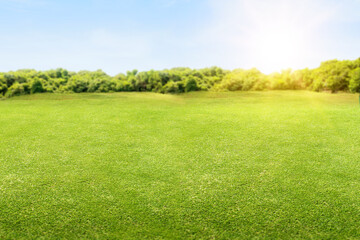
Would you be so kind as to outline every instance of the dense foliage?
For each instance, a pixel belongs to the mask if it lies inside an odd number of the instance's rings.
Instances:
[[[313,69],[292,70],[290,69],[277,73],[266,75],[255,69],[246,70],[240,69],[236,69],[232,71],[224,70],[218,67],[214,67],[201,69],[179,68],[174,68],[169,70],[157,71],[154,70],[139,72],[137,70],[129,71],[125,74],[121,74],[111,77],[101,70],[91,71],[70,72],[60,68],[55,70],[43,71],[29,70],[29,69],[0,73],[0,96],[10,97],[12,96],[45,92],[72,92],[76,93],[87,92],[109,92],[132,91],[149,91],[163,93],[180,93],[194,91],[206,91],[210,90],[221,91],[239,91],[273,89],[307,89],[317,91],[329,91],[333,92],[342,91],[360,92],[360,58],[353,61],[347,60],[342,61],[332,60],[321,63],[320,67]]]

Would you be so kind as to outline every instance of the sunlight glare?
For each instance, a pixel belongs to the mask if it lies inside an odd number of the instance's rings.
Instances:
[[[248,37],[248,44],[252,57],[251,61],[263,72],[268,73],[288,68],[298,68],[303,66],[303,59],[306,59],[306,55],[311,53],[307,39],[313,35],[313,29],[308,20],[302,18],[301,15],[295,14],[295,7],[289,4],[281,3],[274,5],[267,5],[267,7],[263,9],[259,9],[253,4],[248,4],[246,9],[250,23],[247,27],[246,30]]]
[[[278,71],[282,69],[291,67],[294,68],[300,64],[298,60],[299,60],[304,53],[305,49],[303,38],[301,33],[296,31],[296,28],[289,26],[275,26],[271,28],[264,29],[256,33],[253,40],[253,45],[254,55],[258,62],[258,66],[261,66],[264,72],[269,72]]]

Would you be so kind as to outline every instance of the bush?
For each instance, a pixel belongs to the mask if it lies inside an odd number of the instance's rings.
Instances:
[[[170,81],[165,85],[163,86],[162,91],[164,93],[179,93],[179,87],[177,83],[172,81]]]
[[[8,89],[6,84],[0,82],[0,95],[2,96],[6,93],[7,89]]]
[[[360,67],[355,69],[350,73],[350,79],[349,88],[351,92],[356,93],[360,93]]]
[[[82,78],[79,76],[72,76],[67,83],[66,88],[67,91],[71,91],[77,93],[85,92],[88,90],[89,86],[89,81],[86,79]]]
[[[223,90],[236,91],[243,91],[254,90],[254,87],[260,88],[261,85],[264,85],[264,76],[260,71],[256,69],[253,69],[247,70],[238,69],[226,75],[220,84],[217,84],[215,88],[218,90],[225,89]]]
[[[118,81],[115,87],[115,91],[133,91],[133,89],[130,83],[126,81]]]
[[[198,86],[196,81],[194,77],[189,77],[191,78],[187,78],[185,81],[185,92],[195,91],[198,90]]]
[[[44,90],[42,82],[41,83],[40,79],[36,78],[30,83],[30,92],[31,94],[44,92]]]
[[[29,94],[30,92],[29,85],[27,84],[21,84],[17,82],[10,87],[6,93],[5,97],[10,97],[22,95]]]
[[[98,79],[91,81],[89,85],[88,92],[108,92],[112,90],[115,90],[116,87],[112,88],[110,80],[106,79],[102,78],[104,79]]]

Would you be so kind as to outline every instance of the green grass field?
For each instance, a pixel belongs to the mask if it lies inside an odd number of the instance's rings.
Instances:
[[[166,95],[147,93],[81,94],[58,95],[45,94],[17,97],[0,102],[0,239],[6,239],[72,239],[77,238],[96,239],[257,239],[360,239],[360,109],[357,95],[320,93],[301,91],[271,91],[269,92],[193,93],[182,95]]]

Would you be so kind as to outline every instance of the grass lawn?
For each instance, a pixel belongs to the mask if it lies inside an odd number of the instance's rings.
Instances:
[[[236,239],[252,238],[265,239],[360,239],[360,109],[357,95],[320,93],[301,91],[271,91],[267,92],[193,93],[181,95],[165,95],[149,93],[78,94],[59,95],[43,94],[11,98],[0,102],[0,239],[64,238],[109,239]]]

